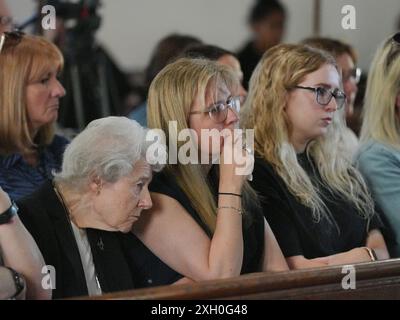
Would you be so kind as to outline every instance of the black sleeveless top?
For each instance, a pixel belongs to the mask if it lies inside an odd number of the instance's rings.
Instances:
[[[135,265],[132,266],[136,271],[135,280],[135,288],[165,285],[170,284],[184,277],[164,263],[156,256],[134,235],[129,234],[125,237],[132,249],[128,253],[132,256],[128,260]],[[246,212],[243,216],[243,228],[244,254],[241,274],[260,271],[264,249],[264,219],[262,209],[251,203],[245,210]],[[210,238],[212,236],[206,225],[202,221],[200,217],[191,205],[190,201],[186,195],[178,185],[174,178],[164,172],[160,172],[154,176],[149,188],[151,192],[163,194],[177,200],[188,213],[199,225]],[[217,191],[214,186],[218,186],[217,179],[210,178],[210,185],[214,191],[217,199]],[[215,174],[210,174],[210,176],[215,176]]]

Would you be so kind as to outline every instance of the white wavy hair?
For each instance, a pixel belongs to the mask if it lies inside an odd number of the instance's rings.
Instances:
[[[140,126],[135,120],[131,120],[125,117],[107,117],[91,121],[84,130],[73,139],[64,152],[61,172],[55,174],[55,181],[80,190],[88,183],[93,176],[97,177],[107,182],[115,182],[132,171],[136,162],[141,159],[146,159],[146,151],[150,144],[146,140],[146,135],[149,130]],[[160,171],[163,165],[152,165],[152,171]]]

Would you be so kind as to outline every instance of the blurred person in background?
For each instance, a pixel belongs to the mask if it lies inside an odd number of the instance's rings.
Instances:
[[[178,57],[184,50],[190,46],[200,44],[203,42],[195,37],[188,35],[174,34],[170,34],[160,40],[154,49],[148,65],[145,72],[145,80],[144,89],[146,100],[129,112],[128,117],[137,121],[143,126],[147,126],[147,93],[152,81],[159,72],[169,63]]]
[[[251,75],[262,56],[268,49],[280,43],[284,34],[285,29],[286,11],[283,5],[278,0],[256,0],[250,12],[248,19],[248,23],[252,32],[252,37],[237,54],[244,74],[243,85],[247,89]]]

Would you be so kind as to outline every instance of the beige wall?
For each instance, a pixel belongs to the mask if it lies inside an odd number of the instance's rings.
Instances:
[[[162,37],[171,32],[187,33],[195,35],[210,43],[217,44],[231,50],[238,48],[245,40],[249,34],[246,25],[246,14],[253,0],[103,0],[103,6],[101,10],[103,17],[103,24],[98,37],[114,55],[118,62],[127,69],[141,69],[147,64],[150,53],[156,42]],[[400,0],[322,0],[322,23],[321,27],[322,35],[338,37],[355,45],[360,54],[360,64],[363,68],[367,69],[377,45],[388,35],[395,31],[395,22],[400,12]],[[295,42],[311,35],[312,29],[312,16],[313,0],[281,0],[287,6],[289,13],[288,30],[284,41]],[[32,13],[34,0],[7,0],[18,21],[22,21]],[[357,30],[343,30],[341,26],[342,15],[341,10],[342,6],[348,4],[356,6]]]

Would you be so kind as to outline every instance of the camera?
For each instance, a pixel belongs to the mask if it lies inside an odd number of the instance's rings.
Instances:
[[[96,13],[97,9],[100,5],[100,0],[82,0],[78,1],[58,0],[47,0],[47,5],[52,5],[56,10],[58,16],[66,20],[71,19],[76,19],[78,20],[85,17],[97,15]]]
[[[70,20],[74,21],[73,27],[68,29],[72,29],[78,33],[92,32],[97,30],[100,26],[101,22],[101,17],[97,14],[97,10],[101,5],[101,0],[80,0],[75,2],[66,0],[47,0],[46,3],[47,5],[51,5],[55,8],[57,16],[58,17],[66,21]]]

